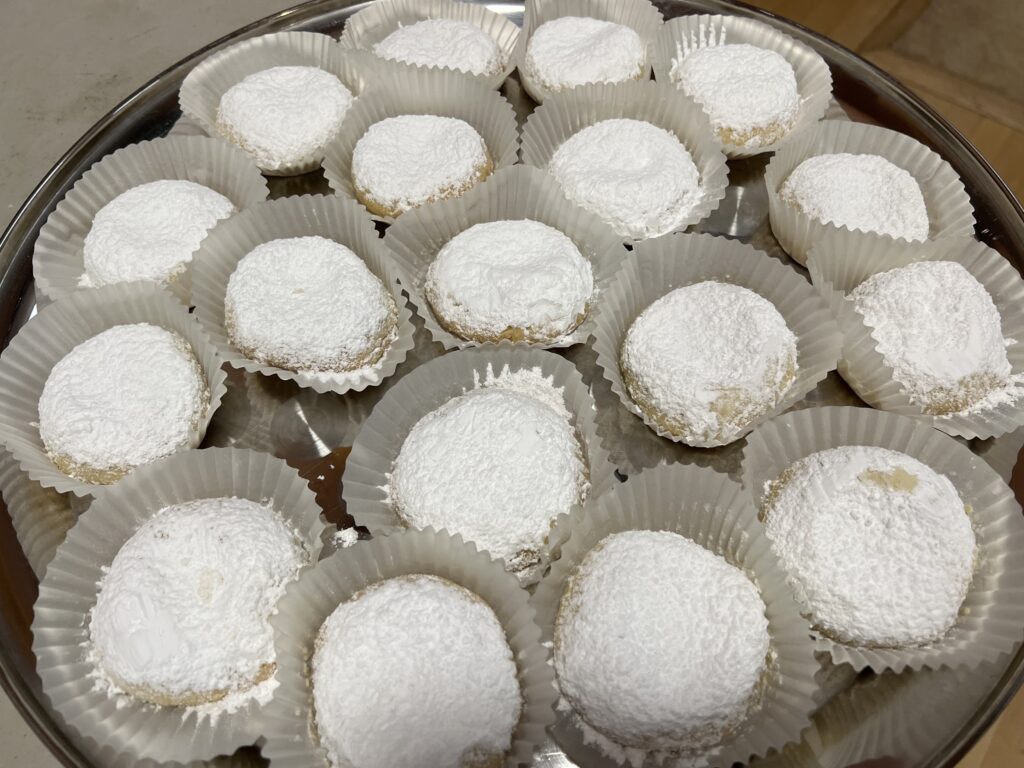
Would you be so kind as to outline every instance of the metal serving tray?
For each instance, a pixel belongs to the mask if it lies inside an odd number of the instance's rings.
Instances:
[[[1024,649],[971,673],[950,671],[856,676],[850,670],[822,663],[821,681],[826,699],[802,742],[757,764],[841,768],[865,763],[880,768],[953,765],[999,714],[1024,680]],[[294,28],[339,35],[347,17],[367,4],[345,0],[316,0],[254,23],[201,50],[159,75],[103,118],[46,174],[0,239],[0,339],[8,340],[35,310],[30,258],[39,227],[74,182],[99,158],[127,144],[167,134],[200,132],[181,117],[176,94],[187,71],[211,51],[249,36]],[[228,391],[204,444],[249,447],[283,456],[309,480],[332,523],[350,524],[341,500],[340,479],[348,451],[359,427],[383,392],[411,368],[441,353],[418,324],[416,347],[395,375],[379,387],[352,396],[321,395],[275,379],[232,371]],[[793,23],[726,0],[662,0],[656,3],[667,18],[690,13],[729,13],[760,18],[814,47],[831,66],[837,103],[829,115],[880,124],[902,132],[932,147],[951,163],[964,182],[976,210],[978,237],[1024,269],[1024,211],[989,165],[956,130],[888,75],[844,48]],[[43,698],[31,649],[30,623],[38,584],[19,547],[5,507],[0,502],[0,682],[24,717],[52,752],[67,766],[95,766],[67,737]],[[662,441],[622,407],[595,369],[592,350],[581,346],[563,352],[591,382],[599,408],[620,409],[611,452],[630,463],[648,463],[652,457],[702,464],[736,475],[742,444],[705,452]],[[792,265],[770,233],[763,176],[766,157],[730,162],[730,189],[720,208],[697,229],[739,238]],[[572,732],[560,721],[554,731],[576,763],[551,739],[534,763],[549,768],[606,764],[572,743]],[[1024,430],[1005,437],[970,445],[1009,480],[1016,467]],[[272,196],[330,191],[320,171],[303,177],[270,179]],[[863,405],[834,373],[801,406],[841,403]],[[523,121],[534,106],[513,76],[502,89]],[[260,765],[259,753],[251,747],[217,764]],[[483,3],[521,24],[522,3]],[[1011,484],[1021,499],[1024,483],[1018,475]]]

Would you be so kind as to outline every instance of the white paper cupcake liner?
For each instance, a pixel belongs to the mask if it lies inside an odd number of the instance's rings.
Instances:
[[[429,204],[406,213],[387,231],[384,242],[391,250],[400,272],[400,279],[432,338],[448,349],[479,346],[480,342],[459,338],[442,327],[425,295],[424,286],[429,268],[444,245],[461,232],[476,224],[495,221],[530,219],[549,225],[567,235],[592,264],[595,290],[585,319],[573,332],[554,342],[530,344],[542,348],[566,347],[585,342],[594,329],[594,312],[602,292],[608,288],[626,256],[620,237],[597,217],[567,200],[556,182],[544,171],[526,166],[514,166],[496,172],[491,179],[459,198]]]
[[[546,169],[557,149],[568,139],[584,128],[607,119],[628,118],[645,121],[673,133],[690,153],[700,173],[701,199],[688,216],[674,231],[679,231],[702,220],[715,210],[724,197],[728,183],[728,169],[725,156],[706,115],[699,105],[677,90],[667,85],[650,82],[632,82],[613,85],[602,84],[581,86],[553,96],[531,114],[524,127],[522,138],[522,160],[524,164]]]
[[[1005,659],[1001,666],[987,664],[975,670],[960,669],[923,670],[911,675],[887,672],[862,681],[839,697],[817,720],[817,736],[816,749],[822,766],[924,765],[934,757],[936,734],[948,732],[951,723],[965,722],[975,715],[981,702],[1005,667]]]
[[[652,51],[656,36],[663,23],[662,13],[649,0],[526,0],[524,15],[523,30],[519,38],[516,57],[519,68],[519,77],[524,89],[538,103],[542,103],[548,98],[556,94],[530,76],[523,66],[529,42],[536,30],[543,24],[558,18],[570,16],[587,17],[615,23],[632,28],[647,45],[647,65],[640,81],[650,80]]]
[[[394,463],[410,430],[421,418],[450,400],[482,385],[506,372],[535,369],[556,388],[560,389],[584,453],[590,484],[588,498],[597,498],[615,485],[614,469],[596,435],[594,403],[580,375],[571,363],[551,352],[503,343],[450,353],[421,366],[401,379],[377,404],[357,436],[347,460],[342,481],[342,496],[348,512],[358,525],[366,526],[373,533],[387,533],[405,528],[398,514],[387,499],[387,486]],[[542,566],[522,575],[526,582],[539,576],[548,553],[541,552]]]
[[[38,430],[38,402],[51,369],[77,345],[114,326],[135,323],[149,323],[177,333],[189,343],[202,369],[210,394],[210,402],[205,414],[189,442],[189,447],[198,447],[225,391],[225,375],[216,348],[198,323],[170,293],[155,284],[137,282],[107,286],[70,295],[42,310],[24,326],[0,357],[0,390],[5,394],[0,400],[0,439],[30,478],[45,487],[82,496],[93,494],[104,487],[78,480],[61,472],[48,456]]]
[[[964,666],[974,667],[1010,651],[1024,638],[1024,562],[1016,554],[1024,550],[1024,518],[1009,486],[980,458],[953,439],[912,419],[866,408],[836,406],[801,410],[787,414],[763,425],[749,437],[744,456],[744,483],[759,509],[766,486],[793,463],[813,453],[842,445],[877,446],[899,451],[916,458],[949,479],[970,509],[977,545],[975,573],[957,621],[945,638],[928,646],[902,649],[876,648],[839,644],[817,633],[819,649],[828,651],[836,663],[848,663],[858,670],[868,668],[880,671]]]
[[[516,580],[472,544],[430,529],[406,531],[358,543],[322,561],[289,587],[273,619],[278,666],[276,676],[279,686],[267,713],[266,741],[261,752],[277,768],[328,768],[327,756],[316,737],[310,666],[315,637],[326,618],[341,604],[361,590],[386,579],[419,574],[434,575],[452,581],[482,598],[494,611],[503,628],[514,655],[524,706],[506,763],[510,767],[531,762],[534,751],[545,739],[545,727],[554,720],[553,706],[556,696],[547,650],[538,641],[539,634],[526,592],[520,589]]]
[[[0,494],[7,509],[19,543],[37,579],[41,580],[57,548],[75,521],[77,512],[83,511],[88,505],[88,499],[78,500],[72,495],[58,493],[52,489],[43,487],[33,481],[19,468],[18,463],[7,451],[0,449]]]
[[[353,52],[346,52],[329,36],[313,32],[290,31],[264,35],[244,40],[214,53],[198,64],[186,77],[179,92],[179,103],[183,113],[200,124],[209,136],[220,137],[227,141],[217,126],[217,115],[220,101],[225,92],[249,75],[277,66],[307,66],[316,67],[335,75],[357,98],[366,86],[371,63],[369,57]],[[309,172],[319,167],[323,159],[322,151],[287,166],[261,170],[268,175],[289,176]]]
[[[703,468],[672,466],[648,470],[566,518],[560,519],[552,534],[556,560],[537,588],[532,599],[544,644],[553,644],[559,605],[569,579],[588,552],[609,534],[633,530],[671,531],[689,538],[744,571],[757,587],[766,606],[773,657],[760,702],[729,741],[702,756],[671,756],[663,765],[694,765],[694,757],[703,757],[706,764],[718,768],[749,760],[799,739],[801,731],[810,724],[810,713],[815,709],[816,675],[819,669],[806,621],[802,618],[786,584],[784,572],[770,548],[745,489],[723,475]],[[615,764],[593,749],[580,745],[577,716],[561,720],[553,731],[558,743],[581,753],[569,755],[579,765],[600,766]]]
[[[299,534],[315,563],[328,531],[311,491],[297,472],[280,459],[252,451],[227,447],[179,453],[143,467],[114,486],[102,491],[59,548],[40,587],[33,624],[34,648],[45,695],[71,728],[120,755],[184,762],[215,757],[256,741],[263,729],[262,707],[254,700],[242,705],[237,711],[206,715],[202,708],[154,706],[125,694],[112,694],[97,685],[95,664],[89,657],[89,615],[96,603],[100,581],[118,551],[145,521],[167,506],[197,499],[232,496],[271,503]]]
[[[432,68],[403,67],[390,69],[387,79],[369,88],[365,95],[355,102],[347,114],[339,136],[328,146],[324,164],[325,175],[332,189],[341,196],[357,201],[351,166],[353,153],[358,142],[372,125],[387,118],[408,115],[435,115],[461,119],[473,127],[484,140],[495,170],[515,164],[518,158],[518,128],[514,110],[509,102],[497,92],[454,71]],[[391,223],[394,218],[373,214],[372,218]]]
[[[414,344],[410,310],[397,283],[397,272],[366,211],[353,201],[335,196],[305,195],[300,197],[287,197],[267,202],[219,224],[204,241],[194,260],[195,279],[192,294],[197,316],[225,361],[237,368],[294,381],[319,393],[358,391],[377,385],[393,374]],[[398,306],[397,335],[378,363],[347,374],[299,372],[253,361],[232,345],[225,323],[225,296],[228,282],[240,260],[259,245],[275,239],[301,236],[321,236],[350,247],[386,286]]]
[[[251,747],[237,751],[229,755],[218,756],[211,760],[197,760],[184,763],[176,761],[157,761],[145,758],[137,758],[127,753],[118,753],[108,746],[100,745],[94,741],[67,727],[63,718],[44,701],[43,705],[48,713],[63,730],[69,742],[89,761],[88,765],[102,766],[104,768],[260,768],[264,765],[257,750]]]
[[[142,184],[167,179],[192,181],[217,191],[232,201],[237,209],[242,210],[266,199],[268,195],[267,184],[252,160],[242,151],[221,141],[204,137],[188,136],[161,138],[130,145],[104,157],[90,168],[58,204],[40,231],[33,253],[33,273],[37,290],[50,302],[83,289],[81,282],[85,274],[83,251],[84,241],[99,210],[120,194]],[[183,302],[188,300],[188,269],[185,273],[171,280],[168,285]]]
[[[914,402],[893,376],[893,370],[878,350],[873,331],[845,296],[872,275],[916,262],[941,260],[959,263],[982,284],[995,303],[1001,317],[1003,337],[1015,340],[1007,349],[1013,377],[1024,378],[1024,281],[1013,265],[996,251],[971,238],[947,238],[934,242],[910,244],[876,236],[865,236],[838,243],[833,247],[818,246],[811,250],[808,266],[814,284],[829,303],[844,335],[843,353],[839,366],[840,373],[861,398],[876,408],[917,418],[942,431],[969,439],[997,437],[1011,432],[1024,425],[1024,392],[1015,400],[975,412],[938,416],[926,414],[922,404]]]
[[[490,75],[477,75],[459,70],[450,70],[480,82],[490,88],[497,89],[516,66],[516,52],[520,28],[506,16],[490,10],[483,5],[449,0],[385,0],[372,4],[352,16],[347,20],[339,42],[342,49],[364,50],[372,54],[374,46],[401,26],[408,26],[427,19],[448,19],[470,23],[478,27],[495,41],[500,49],[504,66],[500,72]],[[411,66],[389,60],[379,59],[379,61],[400,66]]]
[[[688,441],[690,445],[707,448],[725,445],[739,439],[759,424],[786,410],[805,396],[836,366],[841,348],[841,335],[826,303],[800,275],[765,254],[737,241],[706,234],[677,234],[672,236],[638,244],[602,301],[597,313],[594,347],[603,374],[625,407],[640,418],[660,436],[678,442],[684,442],[651,419],[630,397],[622,378],[620,367],[620,352],[627,332],[638,315],[655,301],[675,289],[707,280],[715,280],[748,288],[773,303],[797,338],[797,370],[795,379],[776,407],[727,440]]]
[[[908,136],[882,127],[840,120],[826,120],[790,141],[776,153],[766,168],[764,178],[768,193],[770,222],[772,231],[782,248],[799,263],[805,264],[809,250],[817,244],[825,248],[838,247],[844,240],[854,240],[864,236],[864,232],[820,221],[784,202],[779,194],[780,187],[798,165],[810,157],[834,153],[871,154],[880,156],[910,173],[917,180],[923,195],[930,224],[929,240],[961,236],[973,236],[975,221],[972,205],[962,182],[952,167],[935,152]],[[906,244],[904,239],[889,238]]]
[[[779,54],[793,67],[801,100],[800,110],[793,126],[780,141],[758,147],[746,147],[729,144],[723,146],[728,157],[745,157],[776,151],[788,140],[815,125],[825,114],[832,98],[832,78],[828,66],[817,52],[769,25],[753,19],[738,16],[701,14],[676,17],[666,22],[657,35],[653,48],[653,66],[656,79],[660,82],[680,87],[671,76],[673,65],[680,55],[680,46],[684,55],[694,48],[726,44],[747,44]]]

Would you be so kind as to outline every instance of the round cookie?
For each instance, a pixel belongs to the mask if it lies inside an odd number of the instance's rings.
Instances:
[[[333,767],[364,768],[496,768],[503,765],[523,706],[516,665],[503,629],[491,607],[469,590],[436,576],[416,575],[380,581],[338,606],[326,620],[318,635],[312,663],[312,681],[317,733]]]
[[[97,287],[115,283],[143,280],[155,282],[168,282],[180,277],[208,232],[217,222],[235,213],[235,206],[228,198],[200,184],[185,180],[158,180],[133,187],[112,199],[98,211],[84,240],[82,253],[85,271],[82,283]]]
[[[540,565],[542,551],[553,520],[584,500],[588,487],[587,469],[583,461],[581,446],[559,392],[544,384],[550,390],[545,401],[505,386],[484,387],[452,399],[420,419],[409,432],[394,463],[389,486],[389,499],[404,524],[418,528],[433,527],[461,535],[496,557],[504,559],[509,569],[526,577]]]
[[[438,322],[454,336],[483,343],[508,339],[516,342],[553,343],[573,332],[585,318],[594,292],[593,268],[571,239],[559,230],[537,221],[525,219],[496,221],[477,224],[458,234],[443,246],[427,271],[425,293]]]
[[[814,453],[790,466],[771,486],[761,509],[767,534],[790,579],[798,603],[817,629],[840,643],[875,647],[911,647],[939,640],[953,625],[973,577],[975,537],[966,509],[951,481],[917,460],[894,450],[863,446],[845,446]]]
[[[227,284],[225,299],[225,324],[232,344],[250,358],[263,364],[296,371],[345,373],[375,364],[381,359],[396,334],[397,308],[394,300],[383,284],[350,248],[323,237],[308,236],[273,240],[256,247],[239,261]]]
[[[691,752],[715,747],[731,735],[758,701],[770,647],[766,608],[758,590],[744,572],[687,538],[668,531],[630,531],[607,536],[590,551],[571,575],[561,599],[555,628],[554,662],[561,691],[586,726],[596,731],[596,743],[612,756],[621,759],[625,750]]]
[[[918,182],[910,173],[878,155],[840,153],[815,156],[801,162],[784,181],[779,190],[780,199],[814,219],[854,230],[870,232],[911,241],[925,241],[928,237],[930,227],[926,205]]]
[[[650,420],[682,441],[692,444],[715,442],[721,444],[734,440],[753,422],[773,410],[794,380],[797,372],[797,339],[773,304],[751,290],[733,284],[707,281],[672,290],[649,306],[636,318],[627,332],[620,352],[620,368],[629,396]]]
[[[660,236],[682,226],[702,198],[700,174],[688,150],[673,133],[641,120],[618,118],[601,121],[584,128],[565,141],[552,156],[548,169],[559,182],[569,199],[599,216],[622,236],[638,239]]]
[[[893,369],[893,377],[913,401],[922,405],[926,413],[937,415],[960,414],[989,405],[1004,397],[1012,397],[1011,366],[1008,360],[999,311],[983,285],[960,264],[946,261],[922,261],[871,276],[850,293],[849,297],[869,328],[887,365]]]
[[[353,94],[336,76],[317,67],[307,66],[279,66],[253,73],[231,87],[221,97],[217,113],[217,127],[226,138],[250,154],[262,170],[273,173],[319,162],[323,157],[325,146],[337,135],[346,112],[354,100]]]
[[[444,67],[476,75],[498,75],[504,67],[502,52],[496,41],[479,27],[469,22],[443,18],[421,20],[412,24],[400,26],[373,47],[373,53],[379,57],[412,65]]]
[[[642,79],[647,71],[647,47],[639,34],[630,27],[607,21],[587,17],[565,16],[543,23],[534,32],[527,45],[523,66],[526,77],[548,92],[557,92],[588,83],[613,83]]]
[[[310,557],[297,536],[269,504],[238,498],[210,498],[177,504],[163,509],[144,523],[120,549],[100,583],[98,598],[89,623],[91,646],[102,675],[116,688],[144,701],[166,706],[192,706],[220,700],[231,694],[245,692],[271,677],[274,669],[273,633],[268,620],[280,595]]]
[[[684,92],[702,105],[721,141],[726,144],[746,148],[755,148],[770,145],[780,140],[795,124],[801,105],[794,69],[786,59],[778,53],[747,44],[725,44],[699,47],[673,62],[670,76]]]
[[[356,144],[352,159],[352,175],[357,198],[370,212],[379,216],[396,217],[407,210],[429,202],[459,196],[487,177],[493,170],[493,162],[484,140],[474,127],[461,119],[431,115],[404,115],[384,119],[372,125]]]
[[[202,370],[190,345],[180,335],[148,323],[114,326],[76,346],[55,365],[46,379],[39,402],[39,432],[49,457],[63,473],[88,483],[111,484],[136,467],[167,455],[189,445],[210,404],[210,392]]]

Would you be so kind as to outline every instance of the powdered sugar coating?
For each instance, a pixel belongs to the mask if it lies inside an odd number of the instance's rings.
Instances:
[[[801,103],[794,70],[788,61],[778,53],[747,44],[724,44],[698,47],[672,61],[670,77],[685,93],[701,103],[720,137],[732,145],[754,148],[777,142],[795,124]]]
[[[629,393],[638,406],[665,429],[687,442],[732,441],[752,422],[775,407],[793,381],[797,370],[797,339],[773,304],[745,287],[713,281],[705,281],[670,291],[643,311],[627,331],[621,350],[622,375]]]
[[[574,202],[598,215],[622,236],[640,239],[659,236],[678,228],[685,222],[701,198],[700,174],[687,148],[669,131],[641,120],[618,118],[601,121],[583,129],[565,141],[554,153],[548,169],[560,183],[566,196]]]
[[[755,705],[770,649],[766,607],[755,584],[742,571],[692,541],[672,532],[632,531],[609,535],[590,551],[571,576],[560,603],[555,632],[554,662],[561,691],[585,723],[602,735],[619,747],[646,751],[699,750],[716,746],[742,722],[751,706]]]
[[[930,413],[964,413],[991,407],[1000,401],[1019,397],[1021,392],[1013,382],[1006,350],[1009,341],[1003,337],[999,311],[983,285],[960,264],[946,261],[922,261],[871,276],[850,293],[849,299],[871,329],[881,354],[906,393]]]
[[[528,43],[523,65],[528,77],[534,80],[547,91],[556,92],[588,83],[613,83],[640,79],[646,70],[647,58],[646,45],[638,33],[630,27],[607,21],[587,17],[565,16],[543,23],[535,30]]]
[[[450,581],[433,576],[417,575],[381,581],[338,606],[321,627],[314,653],[312,679],[317,731],[332,765],[364,768],[467,768],[502,764],[523,707],[516,666],[503,629],[492,609],[477,596]]]
[[[372,213],[393,216],[430,201],[460,195],[491,173],[492,161],[484,140],[474,127],[461,119],[432,115],[405,115],[384,119],[372,125],[355,145],[352,161],[352,177],[359,199]]]
[[[149,702],[171,705],[191,705],[223,699],[226,695],[251,688],[271,675],[274,662],[273,634],[268,619],[285,587],[310,558],[299,538],[269,503],[227,497],[195,500],[163,508],[143,524],[121,548],[101,580],[97,602],[91,614],[89,628],[92,649],[100,674],[116,690],[124,690]]]
[[[396,336],[397,309],[394,299],[381,282],[355,253],[340,243],[317,236],[278,239],[261,244],[240,260],[228,282],[225,298],[225,321],[232,344],[260,363],[298,371],[321,372],[347,372],[377,363]]]
[[[76,346],[55,365],[46,380],[39,402],[39,431],[49,456],[63,472],[87,482],[111,483],[136,466],[142,465],[189,445],[209,405],[209,388],[190,345],[178,334],[148,323],[114,326]]]
[[[138,280],[165,282],[183,273],[210,228],[236,211],[233,202],[214,190],[188,180],[158,180],[133,187],[112,199],[97,212],[83,244],[84,284],[95,286]]]
[[[502,53],[496,41],[479,27],[469,22],[443,18],[423,20],[407,26],[402,25],[374,46],[373,52],[379,57],[412,65],[445,67],[477,75],[495,75],[504,68]]]
[[[526,219],[496,221],[477,224],[461,232],[445,244],[428,270],[425,289],[428,300],[442,325],[457,336],[483,341],[506,339],[553,343],[571,333],[583,321],[594,292],[593,270],[590,263],[571,239],[559,230],[537,221]]]
[[[802,161],[783,183],[779,191],[780,197],[809,216],[823,222],[911,241],[927,240],[930,227],[926,205],[918,182],[910,173],[878,155],[839,153],[815,156]]]
[[[279,66],[253,73],[231,87],[222,96],[217,111],[217,127],[225,137],[252,155],[259,167],[267,171],[277,171],[322,160],[325,146],[337,135],[346,112],[354,100],[352,92],[333,74],[313,66]]]
[[[506,562],[510,569],[527,579],[541,562],[540,555],[553,520],[584,499],[589,485],[580,443],[563,403],[557,410],[550,401],[542,401],[511,386],[488,386],[452,399],[420,419],[408,434],[395,461],[389,483],[389,499],[405,524],[419,528],[431,526],[457,533]]]
[[[973,574],[975,537],[963,503],[951,481],[910,456],[889,449],[861,446],[845,446],[814,453],[791,466],[769,489],[763,510],[767,535],[789,575],[796,599],[818,629],[842,643],[882,647],[905,647],[925,644],[941,638],[955,622]]]

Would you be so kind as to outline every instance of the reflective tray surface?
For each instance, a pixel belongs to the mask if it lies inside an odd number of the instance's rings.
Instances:
[[[755,764],[839,768],[864,764],[885,768],[953,765],[995,718],[1024,680],[1024,650],[969,673],[949,671],[858,676],[823,660],[820,680],[826,697],[803,741]],[[0,338],[8,339],[35,310],[30,258],[37,231],[57,202],[92,163],[123,145],[172,133],[202,133],[179,115],[177,89],[191,67],[214,49],[252,35],[298,28],[339,35],[347,17],[367,4],[341,0],[317,0],[257,22],[207,47],[155,78],[100,121],[47,174],[0,239]],[[280,380],[231,370],[227,393],[203,445],[229,445],[266,451],[287,459],[309,481],[332,523],[351,525],[341,500],[340,481],[346,457],[360,426],[384,392],[408,371],[441,353],[417,321],[416,347],[394,375],[378,387],[352,395],[319,394]],[[976,208],[977,236],[1024,271],[1024,211],[981,156],[954,129],[890,77],[842,47],[792,23],[742,5],[716,0],[664,0],[656,3],[667,18],[690,13],[731,13],[762,18],[816,48],[832,68],[836,100],[828,117],[877,123],[910,135],[939,152],[960,174]],[[45,703],[34,668],[29,627],[38,584],[20,550],[6,510],[0,502],[0,682],[41,739],[68,766],[96,765],[66,736]],[[606,446],[619,467],[644,466],[661,460],[700,464],[736,476],[743,442],[715,450],[692,449],[660,439],[637,418],[623,408],[598,370],[589,344],[558,351],[574,363],[592,387],[598,407],[618,411]],[[762,249],[807,276],[785,256],[770,232],[763,175],[767,157],[730,161],[730,188],[719,209],[695,229],[734,237]],[[614,765],[572,740],[574,731],[562,720],[534,763],[545,768]],[[970,446],[1005,476],[1021,499],[1024,478],[1013,476],[1024,435],[1024,429],[997,440],[975,441]],[[833,404],[863,405],[834,372],[799,407]],[[321,171],[299,177],[269,179],[272,197],[330,191]],[[501,89],[523,121],[534,106],[513,75]],[[240,766],[264,763],[252,747],[215,764]],[[483,3],[521,24],[522,3]]]

